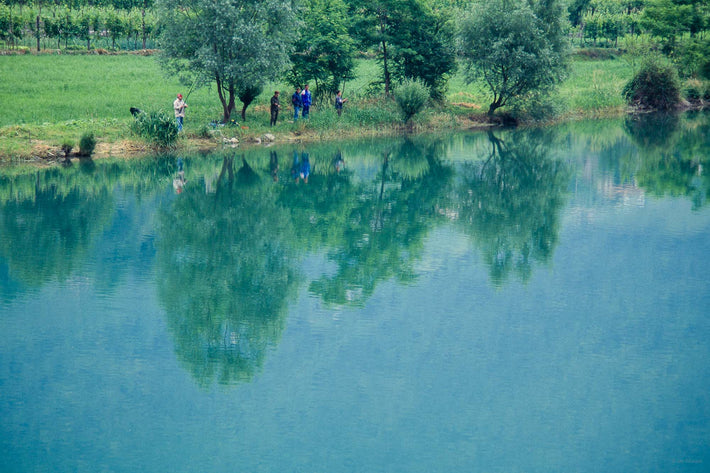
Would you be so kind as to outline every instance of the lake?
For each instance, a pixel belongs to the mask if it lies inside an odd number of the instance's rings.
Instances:
[[[108,159],[37,170],[0,169],[0,470],[8,472],[705,472],[710,464],[710,115],[694,114],[573,123],[548,129],[478,132],[321,144],[293,144],[251,149],[227,148],[206,156],[171,155],[139,160]]]

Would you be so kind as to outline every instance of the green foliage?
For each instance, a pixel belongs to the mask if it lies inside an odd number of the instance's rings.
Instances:
[[[675,64],[678,68],[679,75],[682,77],[704,77],[710,80],[710,37],[701,38],[698,37],[694,38],[688,38],[678,43],[671,56]]]
[[[152,1],[145,2],[147,8],[143,8],[143,1],[140,8],[134,7],[126,8],[108,5],[84,5],[80,8],[65,2],[57,2],[47,5],[43,2],[38,1],[26,8],[16,9],[0,4],[0,40],[5,40],[10,48],[17,49],[21,43],[36,45],[38,40],[43,48],[52,48],[69,50],[94,48],[135,49],[139,47],[138,36],[144,38],[140,46],[146,48],[146,42],[151,43],[155,29],[156,17],[152,9]],[[39,29],[37,23],[37,16],[40,16]],[[74,43],[82,41],[82,47]]]
[[[678,36],[697,28],[697,22],[702,14],[698,7],[697,2],[684,0],[649,0],[644,9],[642,14],[641,23],[644,28],[653,35],[661,39],[662,43],[667,47],[672,47],[674,42]]]
[[[263,89],[263,84],[240,84],[241,86],[238,91],[238,96],[243,105],[241,115],[242,120],[246,121],[246,110],[251,103],[262,93]]]
[[[295,17],[291,1],[281,0],[186,0],[177,5],[171,0],[160,0],[158,4],[160,15],[161,44],[162,48],[161,61],[167,71],[178,75],[188,84],[201,85],[214,82],[223,111],[223,123],[228,122],[235,108],[236,94],[243,85],[258,84],[277,79],[289,65],[288,53],[291,47],[298,24]]]
[[[666,63],[661,59],[650,55],[643,63],[637,74],[624,86],[623,95],[628,103],[645,109],[662,110],[669,110],[677,106],[680,102],[680,83],[677,72],[671,65]]]
[[[377,101],[373,100],[355,105],[350,103],[346,105],[347,111],[343,112],[342,119],[362,127],[382,127],[399,121],[400,117],[399,111],[391,101],[387,100],[383,102],[381,100]]]
[[[178,130],[174,118],[162,111],[151,111],[138,114],[131,127],[133,132],[158,146],[163,148],[172,146],[177,141],[178,135]]]
[[[527,0],[493,0],[489,2],[476,2],[461,23],[460,35],[461,53],[469,82],[480,80],[484,81],[494,96],[487,113],[492,116],[495,110],[506,105],[512,100],[518,100],[535,93],[544,93],[553,89],[566,76],[568,48],[561,4],[555,0],[534,2],[532,7]]]
[[[97,143],[95,136],[93,132],[89,132],[84,134],[81,136],[79,145],[80,147],[80,153],[82,156],[89,157],[92,155]]]
[[[355,65],[354,61],[355,43],[348,31],[350,19],[347,13],[347,6],[343,0],[303,0],[299,16],[308,27],[303,28],[290,57],[293,65],[289,78],[293,86],[311,83],[315,85],[314,92],[317,99],[332,95],[341,87],[344,81],[353,78]]]
[[[408,78],[420,79],[429,86],[436,98],[443,97],[449,77],[456,69],[453,25],[450,21],[451,15],[449,11],[436,11],[424,0],[361,0],[352,2],[355,19],[352,30],[364,46],[375,48],[382,66],[382,79],[387,95],[394,84]]]
[[[430,97],[430,89],[423,81],[415,79],[406,79],[393,92],[395,100],[401,112],[403,120],[406,123],[415,115],[423,109]]]
[[[61,146],[60,146],[66,157],[67,156],[71,153],[71,152],[75,145],[74,141],[70,139],[64,139],[62,142]]]

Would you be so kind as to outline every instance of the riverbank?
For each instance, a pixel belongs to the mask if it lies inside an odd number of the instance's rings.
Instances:
[[[487,90],[476,84],[466,84],[461,76],[455,75],[449,82],[449,90],[443,103],[431,105],[404,126],[394,101],[373,97],[368,85],[378,79],[379,69],[374,61],[362,60],[357,67],[357,79],[347,83],[344,94],[349,100],[340,118],[328,99],[314,105],[309,119],[293,122],[292,110],[284,103],[277,127],[269,127],[269,99],[275,89],[282,91],[282,102],[288,101],[291,86],[271,83],[246,111],[243,120],[238,109],[232,116],[239,122],[232,126],[213,126],[222,113],[214,90],[204,89],[189,91],[173,77],[165,77],[154,57],[137,55],[23,55],[19,56],[0,56],[0,101],[7,106],[0,118],[0,164],[30,163],[53,164],[66,160],[62,145],[73,145],[68,157],[77,160],[78,144],[82,135],[92,132],[98,141],[92,158],[148,156],[159,151],[130,132],[130,107],[170,112],[176,90],[186,92],[189,107],[184,132],[172,153],[205,152],[223,147],[263,146],[268,143],[331,141],[408,133],[437,132],[472,129],[485,129],[503,124],[502,119],[491,124],[486,114],[489,99]],[[546,104],[518,115],[523,117],[521,124],[526,126],[580,119],[619,116],[627,111],[620,94],[624,84],[633,75],[631,62],[620,59],[579,57],[573,60],[569,78]],[[36,70],[49,70],[51,74],[37,75]]]

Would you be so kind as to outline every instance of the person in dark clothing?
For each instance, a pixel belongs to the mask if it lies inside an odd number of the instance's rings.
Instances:
[[[301,91],[300,87],[296,87],[296,91],[292,96],[292,102],[294,109],[294,122],[296,122],[298,118],[298,116],[303,104],[302,100]]]
[[[336,93],[335,106],[338,116],[341,116],[344,102],[347,102],[347,99],[342,98],[342,93],[339,89]]]
[[[271,118],[270,122],[270,126],[276,125],[280,108],[279,96],[280,92],[279,91],[275,91],[271,99],[270,104]]]

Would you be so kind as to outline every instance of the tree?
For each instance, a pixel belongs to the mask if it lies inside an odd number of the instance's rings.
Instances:
[[[531,95],[548,92],[565,77],[567,67],[566,60],[568,47],[565,21],[562,14],[563,9],[559,0],[492,0],[488,2],[478,1],[462,21],[460,37],[461,53],[469,83],[482,78],[494,96],[487,113],[492,116],[497,109],[506,105],[512,100],[519,100]]]
[[[456,70],[456,61],[454,24],[449,10],[435,10],[423,1],[409,1],[407,14],[401,16],[399,24],[392,42],[393,77],[400,83],[407,79],[419,79],[429,88],[433,98],[440,99],[444,97],[449,76]]]
[[[297,24],[291,2],[287,0],[182,0],[175,2],[168,0],[160,0],[158,4],[159,10],[162,54],[161,61],[167,71],[177,74],[181,80],[198,86],[214,82],[223,108],[223,119],[226,123],[235,109],[235,101],[241,84],[257,84],[276,79],[289,65],[289,54]]]
[[[251,103],[262,93],[263,89],[263,84],[242,84],[238,89],[238,99],[242,102],[243,106],[241,112],[241,117],[244,122],[246,119],[246,110]]]
[[[351,8],[355,19],[352,30],[364,46],[377,48],[382,65],[385,94],[389,95],[392,88],[392,81],[399,82],[405,79],[420,79],[430,87],[434,96],[442,96],[448,75],[455,70],[455,49],[451,41],[454,36],[452,27],[445,13],[437,13],[422,0],[351,0]]]
[[[291,78],[294,85],[302,85],[311,81],[315,82],[315,91],[320,97],[325,94],[334,95],[338,89],[342,88],[342,82],[353,77],[355,44],[348,32],[348,25],[350,20],[347,14],[347,7],[343,0],[303,0],[302,5],[302,12],[300,16],[308,27],[302,30],[291,57],[293,66],[291,74]]]

